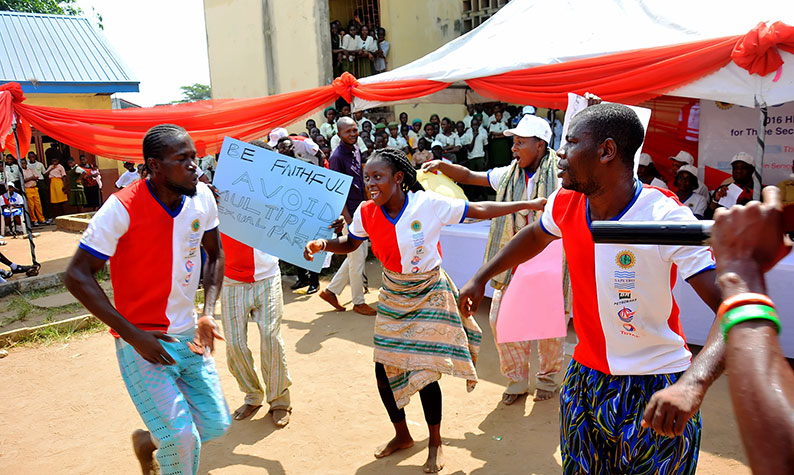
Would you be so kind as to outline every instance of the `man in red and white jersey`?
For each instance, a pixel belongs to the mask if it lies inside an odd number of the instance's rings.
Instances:
[[[233,413],[234,420],[244,420],[260,408],[265,399],[269,405],[275,425],[281,427],[288,425],[291,411],[289,388],[291,381],[287,367],[284,345],[280,330],[283,308],[281,277],[278,258],[240,242],[222,233],[221,238],[225,256],[225,275],[222,293],[222,316],[226,345],[227,365],[245,396],[244,404]],[[260,361],[264,387],[256,374],[254,360],[248,345],[247,331],[249,318],[259,326],[260,340]],[[269,145],[259,139],[250,144],[270,150]]]
[[[713,327],[703,351],[693,360],[686,344],[672,290],[679,273],[691,285],[708,305],[715,309],[719,303],[713,257],[706,247],[594,245],[589,227],[591,220],[649,221],[654,220],[695,221],[691,211],[666,190],[643,186],[633,175],[633,158],[644,138],[643,126],[631,108],[616,104],[601,104],[589,107],[575,116],[568,131],[567,143],[558,153],[562,188],[550,196],[541,219],[524,228],[462,288],[459,304],[463,313],[472,314],[483,297],[484,286],[490,278],[535,256],[552,241],[561,237],[568,260],[573,296],[573,317],[579,340],[561,390],[561,445],[563,473],[694,473],[697,464],[701,424],[699,408],[707,389],[723,370],[724,346],[717,327]]]
[[[92,219],[67,270],[65,285],[86,308],[109,326],[116,339],[116,351],[122,376],[131,398],[149,431],[138,430],[133,433],[134,448],[144,474],[149,474],[153,465],[152,455],[155,449],[162,474],[197,473],[201,443],[223,435],[231,422],[212,355],[215,338],[220,336],[213,318],[215,304],[222,284],[224,261],[219,234],[216,202],[210,189],[198,180],[195,145],[185,130],[177,125],[163,124],[148,130],[143,141],[143,152],[150,175],[148,179],[139,180],[110,197]],[[194,302],[201,268],[200,244],[207,254],[203,269],[205,300],[202,316],[197,318]],[[115,308],[94,278],[109,259]]]

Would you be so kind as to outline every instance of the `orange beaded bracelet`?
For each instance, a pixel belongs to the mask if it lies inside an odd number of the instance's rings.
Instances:
[[[747,292],[736,295],[724,300],[718,308],[717,316],[720,320],[725,313],[732,309],[742,305],[751,304],[755,304],[766,305],[770,307],[775,308],[773,301],[766,295],[758,293],[751,293]]]

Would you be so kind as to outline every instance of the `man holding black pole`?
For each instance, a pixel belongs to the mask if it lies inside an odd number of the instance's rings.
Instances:
[[[472,315],[483,297],[485,284],[494,276],[539,254],[551,241],[562,238],[568,261],[573,294],[573,316],[579,340],[561,390],[561,448],[564,473],[695,473],[700,441],[701,421],[698,409],[709,386],[723,372],[724,344],[718,329],[712,328],[705,347],[694,360],[686,345],[672,290],[679,272],[707,304],[716,310],[720,300],[711,252],[705,247],[594,245],[589,227],[592,220],[649,221],[695,221],[691,211],[677,201],[671,192],[643,186],[633,174],[633,159],[644,138],[643,126],[631,108],[616,104],[597,104],[582,111],[571,121],[566,143],[558,153],[562,188],[550,196],[541,219],[524,228],[461,289],[459,304],[462,314]]]

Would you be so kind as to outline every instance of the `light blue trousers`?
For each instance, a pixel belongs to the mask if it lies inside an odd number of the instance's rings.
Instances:
[[[116,338],[116,350],[122,377],[135,406],[158,447],[156,455],[162,474],[197,474],[201,444],[224,434],[231,422],[229,410],[223,395],[214,360],[209,353],[203,356],[193,353],[186,344],[194,338],[175,336],[179,341],[174,343],[160,342],[175,361],[175,365],[152,364],[143,359],[132,346],[120,339]]]

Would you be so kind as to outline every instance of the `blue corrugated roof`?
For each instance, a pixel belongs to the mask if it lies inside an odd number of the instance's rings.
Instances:
[[[109,45],[104,35],[85,18],[73,16],[9,12],[0,12],[0,83],[19,81],[25,93],[94,93],[139,92],[139,83]]]

